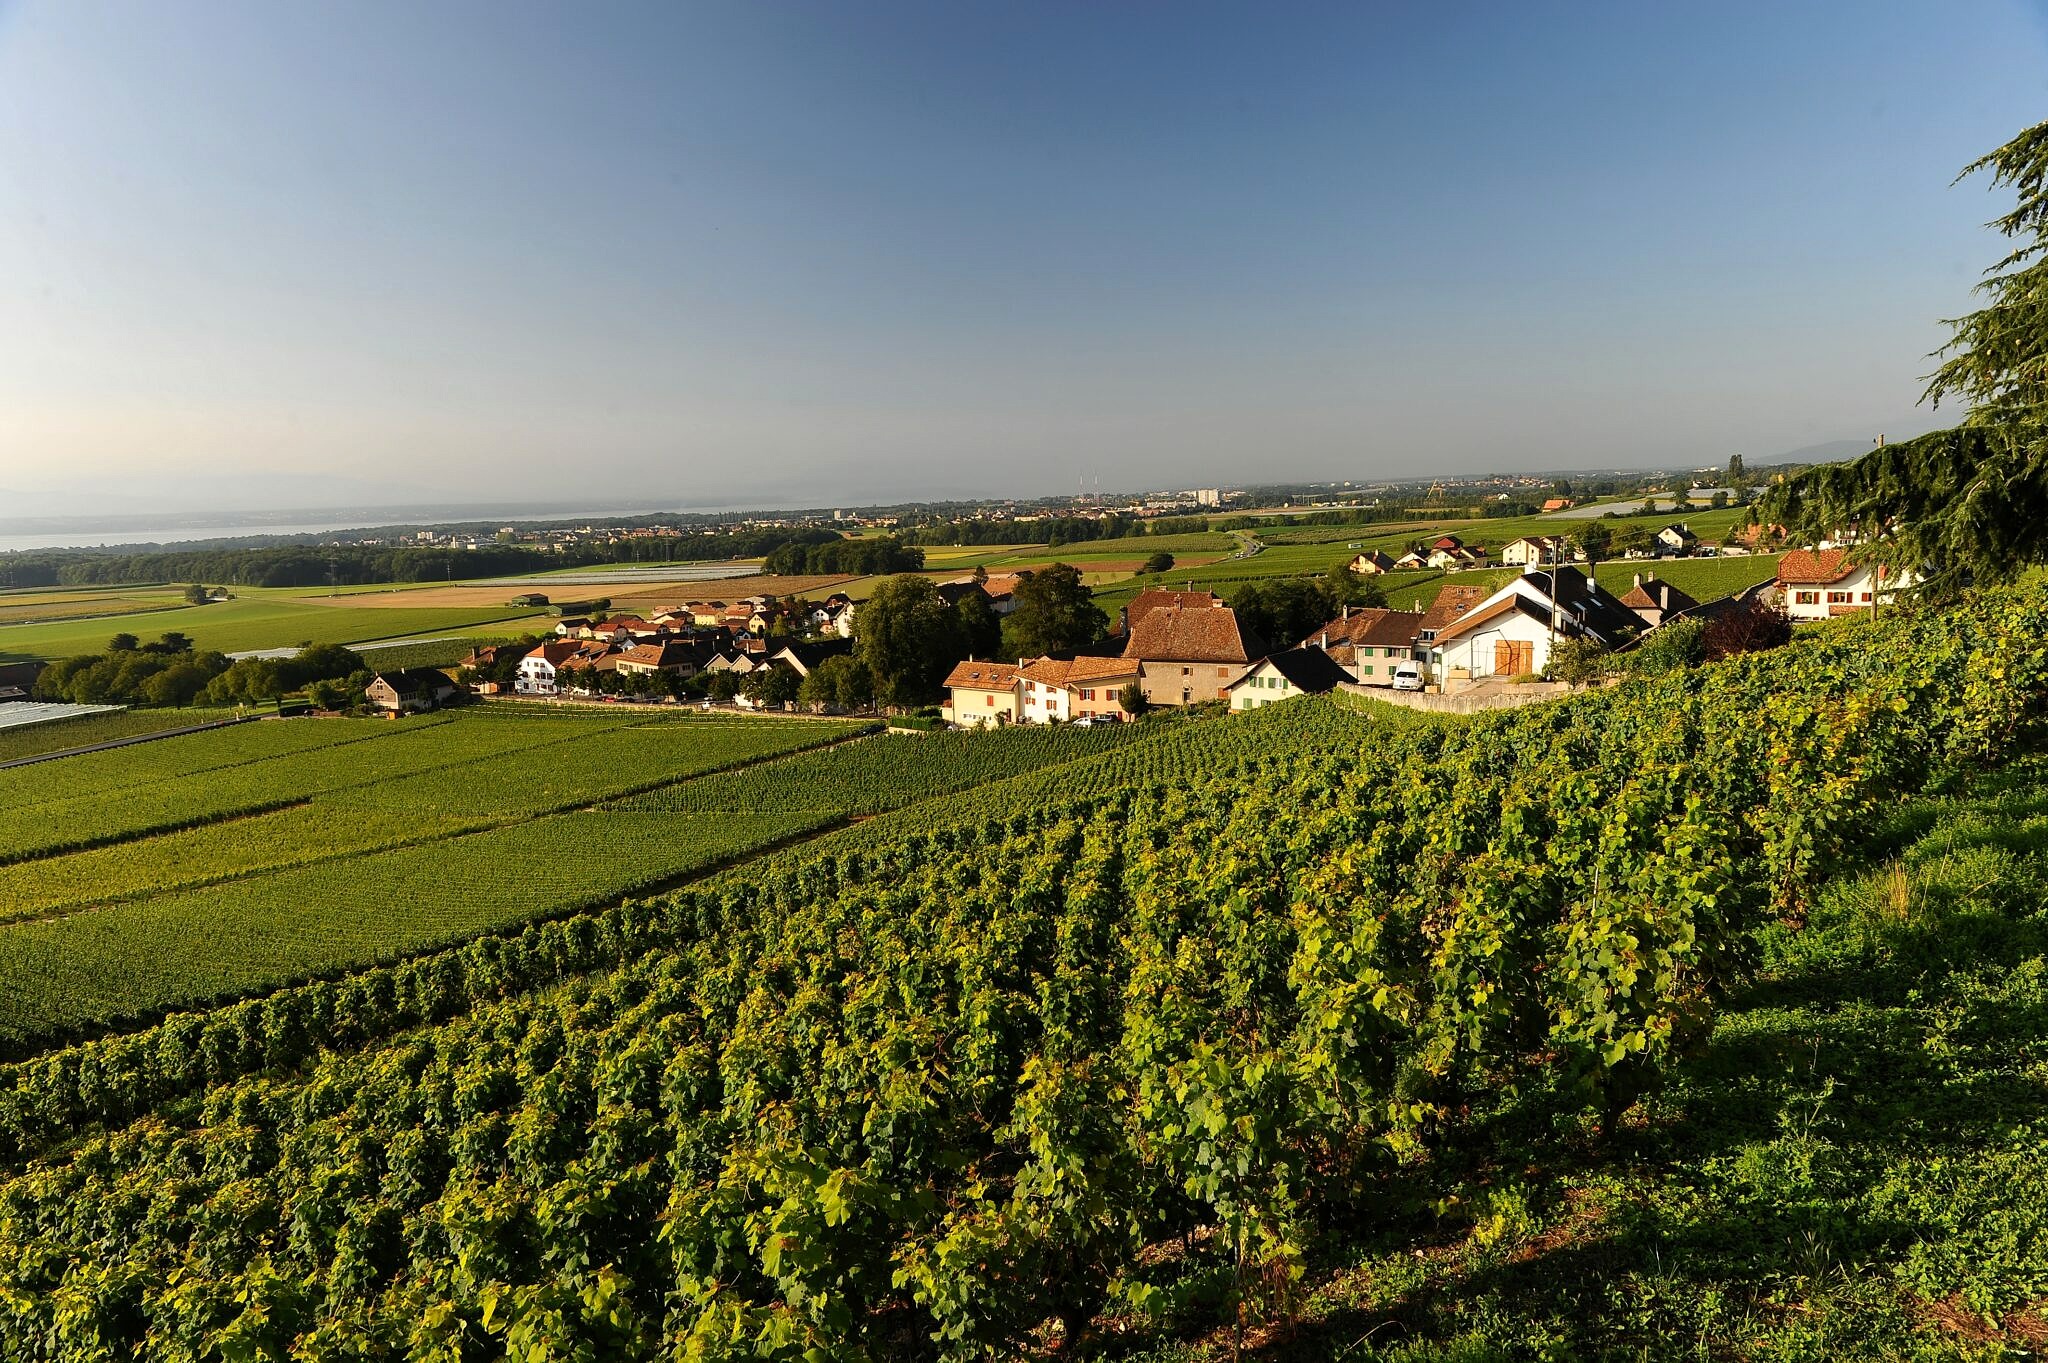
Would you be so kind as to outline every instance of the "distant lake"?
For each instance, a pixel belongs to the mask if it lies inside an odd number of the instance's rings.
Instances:
[[[374,509],[338,518],[285,523],[268,523],[257,513],[235,524],[145,524],[135,517],[115,517],[107,526],[95,526],[73,518],[48,523],[48,528],[36,528],[37,517],[0,521],[0,552],[46,549],[160,544],[172,548],[179,543],[256,536],[312,535],[352,529],[372,530],[393,525],[451,524],[490,521],[500,524],[527,522],[579,523],[588,521],[684,512],[711,512],[740,509],[735,507],[665,507],[647,504],[619,509],[534,510],[476,507]]]

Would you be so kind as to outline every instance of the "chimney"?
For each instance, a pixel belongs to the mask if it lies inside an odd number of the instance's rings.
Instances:
[[[1348,615],[1350,607],[1348,603],[1343,605],[1340,619],[1348,622]]]
[[[1320,647],[1326,652],[1328,648],[1328,637],[1326,629],[1321,635],[1320,640]]]
[[[1634,589],[1641,589],[1644,580],[1642,575],[1639,571],[1638,573],[1633,574],[1633,581],[1632,585]]]

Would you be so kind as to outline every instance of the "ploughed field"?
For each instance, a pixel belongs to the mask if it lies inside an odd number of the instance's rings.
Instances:
[[[2029,588],[1986,594],[1958,609],[1825,624],[1781,650],[1465,721],[1300,700],[1217,719],[1089,733],[862,739],[570,803],[566,786],[534,796],[540,814],[439,845],[556,823],[587,868],[663,824],[830,811],[872,816],[654,897],[560,913],[390,962],[306,972],[299,981],[0,1067],[0,1357],[959,1359],[1050,1355],[1136,1359],[1899,1358],[2030,1357],[2048,1310],[2048,939],[2041,924],[2048,599]],[[499,817],[512,797],[463,790],[546,765],[509,746],[405,803],[412,819]],[[300,750],[198,766],[167,761],[156,783],[304,758]],[[511,906],[532,863],[503,859],[483,894]],[[472,863],[440,858],[382,889],[470,876]],[[504,743],[521,718],[482,718],[473,738]],[[879,782],[943,795],[886,809]],[[383,762],[380,795],[430,769]],[[555,752],[626,734],[599,721]],[[110,776],[77,758],[81,799]],[[31,916],[0,935],[69,923]]]

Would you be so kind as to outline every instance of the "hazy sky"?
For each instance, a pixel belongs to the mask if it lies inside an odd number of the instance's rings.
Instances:
[[[953,493],[1070,491],[1084,475],[1111,487],[1717,460],[1940,422],[1914,406],[1931,351],[1997,246],[1979,227],[2004,201],[1956,170],[2048,112],[2048,22],[2041,5],[1944,0],[1663,4],[784,3],[38,3],[0,4],[0,511],[644,494],[679,502],[872,500]]]

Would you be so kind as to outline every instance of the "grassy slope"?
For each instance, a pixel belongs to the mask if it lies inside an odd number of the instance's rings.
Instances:
[[[1318,1247],[1295,1328],[1259,1336],[1245,1356],[1273,1360],[1502,1360],[1530,1358],[2029,1358],[2048,1345],[2048,769],[2032,765],[2008,770],[1964,793],[1899,809],[1865,872],[1832,882],[1804,925],[1774,925],[1759,937],[1755,980],[1729,1003],[1706,1048],[1607,1145],[1542,1092],[1502,1103],[1453,1203],[1388,1208],[1375,1237]],[[1138,1326],[1113,1356],[1155,1362],[1230,1359],[1229,1335],[1197,1305],[1167,1330]],[[1553,1157],[1560,1128],[1569,1154]]]

